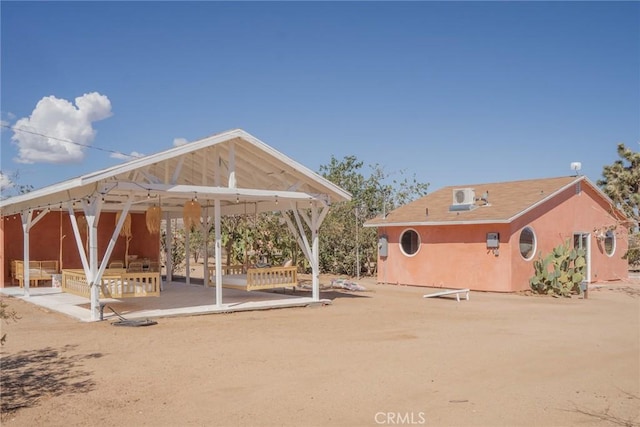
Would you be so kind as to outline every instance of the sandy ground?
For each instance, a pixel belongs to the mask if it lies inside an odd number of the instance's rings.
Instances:
[[[334,300],[329,306],[158,319],[158,325],[137,328],[113,326],[110,322],[82,323],[18,300],[4,298],[20,317],[18,321],[1,324],[8,340],[2,348],[2,426],[362,426],[395,425],[462,426],[569,426],[640,425],[640,282],[617,283],[593,289],[586,300],[472,292],[470,302],[446,298],[422,299],[427,289],[376,284],[371,280],[362,279],[366,292],[331,291],[320,295]]]

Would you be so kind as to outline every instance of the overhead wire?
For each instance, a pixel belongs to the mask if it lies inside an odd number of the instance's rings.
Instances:
[[[108,149],[97,146],[86,144],[81,143],[67,139],[61,138],[56,137],[18,127],[0,123],[0,126],[14,131],[15,132],[21,132],[30,134],[71,144],[86,148],[93,149],[101,151],[128,157],[133,158],[140,158],[141,156],[123,153],[119,151],[115,150]]]

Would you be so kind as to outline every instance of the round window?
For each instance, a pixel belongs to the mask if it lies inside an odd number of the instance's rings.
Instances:
[[[409,256],[413,255],[418,251],[420,244],[420,239],[418,234],[415,230],[409,229],[404,231],[400,238],[401,248],[404,254]]]
[[[533,231],[530,227],[525,227],[520,234],[519,244],[520,252],[523,258],[527,260],[532,259],[535,253],[536,246],[536,242],[535,235]]]
[[[613,255],[615,251],[616,245],[615,233],[611,230],[607,231],[607,232],[605,236],[604,243],[604,247],[605,251],[608,256],[612,256]]]

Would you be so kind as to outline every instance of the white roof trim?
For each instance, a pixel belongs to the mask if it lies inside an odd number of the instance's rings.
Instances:
[[[480,220],[476,221],[445,221],[439,222],[435,221],[415,222],[392,222],[386,223],[364,224],[363,227],[373,228],[378,227],[393,227],[400,226],[407,227],[424,226],[463,225],[486,224],[507,224],[511,221],[507,220]]]

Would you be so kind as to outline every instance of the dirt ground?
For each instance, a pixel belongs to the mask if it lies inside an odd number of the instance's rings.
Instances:
[[[8,341],[2,348],[2,426],[367,426],[386,425],[471,426],[569,426],[640,425],[640,280],[602,285],[591,290],[588,300],[472,292],[470,300],[457,302],[452,298],[421,298],[429,289],[375,284],[372,280],[362,279],[366,292],[330,291],[320,295],[334,301],[328,306],[157,319],[159,324],[146,327],[116,327],[109,322],[83,323],[18,300],[3,298],[21,319],[1,324]]]

